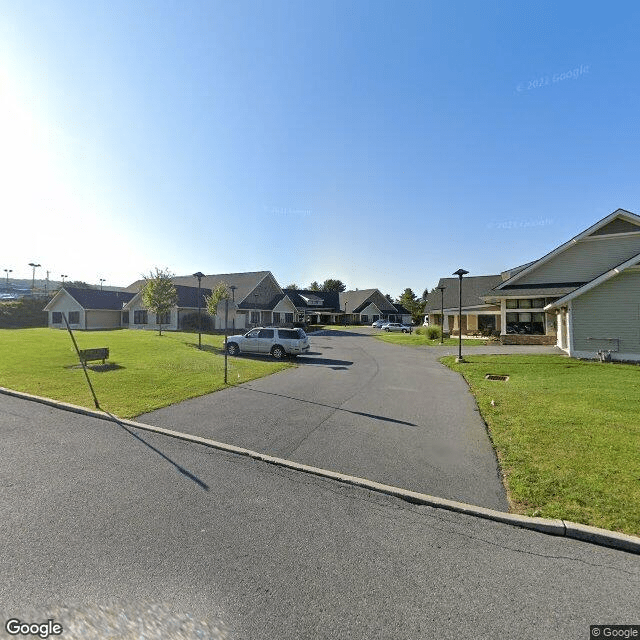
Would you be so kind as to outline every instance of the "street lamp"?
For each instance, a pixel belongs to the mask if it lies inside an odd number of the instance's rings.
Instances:
[[[199,271],[193,274],[193,278],[194,277],[198,279],[198,334],[199,336],[198,347],[201,351],[201,330],[202,332],[201,325],[201,279],[206,275]]]
[[[344,306],[345,310],[344,311],[344,325],[346,328],[347,324],[347,301],[345,301]]]
[[[7,292],[9,289],[9,273],[13,272],[12,271],[12,269],[4,269],[4,270],[6,274],[6,286]]]
[[[443,344],[444,322],[444,311],[443,298],[444,290],[447,288],[444,286],[438,286],[437,289],[440,290],[441,294],[441,339],[440,343]]]
[[[66,274],[61,274],[62,282],[63,286],[65,282],[65,278],[70,277]]]
[[[101,291],[103,290],[103,282],[107,281],[106,280],[102,278],[99,279],[100,283]]]
[[[29,266],[31,266],[33,270],[32,281],[32,295],[34,294],[35,288],[35,269],[42,266],[40,265],[42,264],[30,263],[29,262]]]
[[[457,362],[464,362],[461,349],[462,345],[462,328],[461,324],[462,310],[462,279],[463,275],[470,273],[462,268],[455,271],[453,275],[457,275],[459,278],[459,318],[458,322],[459,328],[459,351],[458,355]]]

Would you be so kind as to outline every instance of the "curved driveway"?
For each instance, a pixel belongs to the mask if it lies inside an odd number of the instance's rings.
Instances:
[[[429,494],[505,511],[508,507],[495,456],[474,400],[464,380],[436,360],[444,354],[457,352],[451,348],[410,348],[387,344],[375,339],[366,328],[361,332],[329,332],[311,337],[312,354],[298,358],[299,367],[275,375],[184,402],[140,416],[138,421],[202,436],[284,458]]]

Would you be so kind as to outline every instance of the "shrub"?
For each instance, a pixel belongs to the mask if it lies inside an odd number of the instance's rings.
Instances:
[[[185,315],[180,318],[179,328],[185,331],[193,331],[197,332],[199,329],[199,317],[197,312]],[[203,332],[213,331],[213,324],[211,316],[204,311],[201,316],[202,328]]]
[[[428,338],[432,340],[439,339],[441,336],[441,328],[438,326],[429,326],[427,327],[426,328],[426,334]]]

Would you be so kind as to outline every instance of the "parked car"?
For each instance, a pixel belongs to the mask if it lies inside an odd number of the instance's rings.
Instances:
[[[375,328],[382,328],[386,323],[387,325],[388,321],[380,319],[375,321],[374,321],[371,326]]]
[[[394,331],[406,333],[411,333],[413,328],[409,325],[398,323],[387,323],[382,327],[384,331],[390,332]]]
[[[260,327],[251,330],[243,335],[234,335],[227,339],[227,353],[232,356],[244,353],[255,353],[270,354],[277,359],[283,359],[285,355],[296,356],[309,351],[309,341],[307,336],[301,328]]]

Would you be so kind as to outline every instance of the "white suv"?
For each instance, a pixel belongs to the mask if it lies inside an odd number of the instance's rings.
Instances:
[[[270,354],[277,359],[283,359],[285,355],[296,356],[309,351],[309,339],[303,330],[299,328],[291,328],[270,327],[266,328],[258,327],[243,335],[230,336],[227,340],[227,353],[233,356],[242,353],[255,353]]]

